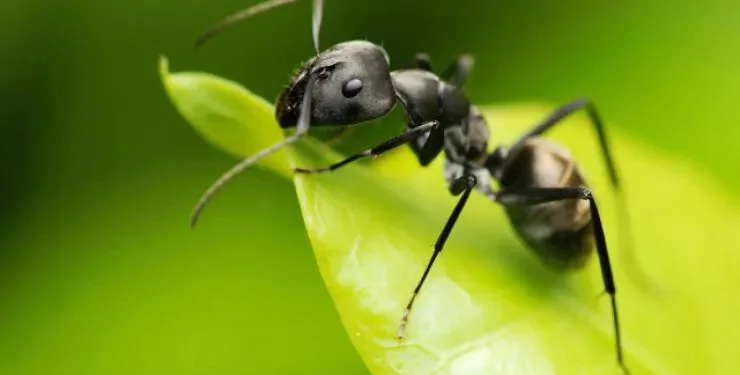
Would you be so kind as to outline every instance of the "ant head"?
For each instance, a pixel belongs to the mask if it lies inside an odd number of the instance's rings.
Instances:
[[[315,80],[312,96],[311,123],[315,125],[345,125],[356,124],[380,118],[387,114],[395,105],[396,97],[390,74],[388,55],[382,47],[366,41],[351,41],[338,44],[322,52],[304,65],[278,100],[276,116],[281,127],[291,127],[296,125],[299,115],[304,92],[310,76],[314,76]]]

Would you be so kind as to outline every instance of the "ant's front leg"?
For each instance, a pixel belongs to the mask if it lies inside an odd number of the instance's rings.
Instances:
[[[376,156],[396,148],[420,136],[430,130],[432,134],[444,131],[439,126],[439,122],[435,121],[431,121],[416,127],[408,130],[402,134],[386,141],[374,147],[359,153],[352,155],[341,161],[324,167],[310,169],[302,168],[293,169],[295,173],[314,174],[332,171],[359,159],[371,156]]]

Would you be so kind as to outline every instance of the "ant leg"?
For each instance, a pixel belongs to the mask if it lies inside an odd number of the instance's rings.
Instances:
[[[413,291],[410,299],[402,316],[398,332],[397,339],[402,340],[404,337],[410,313],[416,298],[432,267],[436,259],[441,252],[447,239],[449,236],[468,199],[471,192],[478,182],[474,175],[465,175],[452,182],[450,186],[450,192],[456,196],[462,194],[441,232],[435,244],[433,253],[417,285]]]
[[[417,53],[415,56],[416,67],[419,69],[431,72],[433,71],[431,64],[431,59],[428,53]]]
[[[610,180],[617,199],[617,209],[620,231],[620,238],[624,244],[622,255],[625,261],[635,265],[635,268],[627,267],[630,277],[642,288],[662,295],[662,289],[646,275],[632,253],[633,243],[629,214],[613,157],[609,148],[605,127],[595,106],[589,99],[581,98],[561,106],[549,115],[546,119],[519,138],[511,148],[512,151],[519,148],[529,138],[541,135],[569,115],[581,109],[585,109],[597,133],[602,156],[604,157]]]
[[[436,121],[431,121],[411,129],[374,147],[350,156],[343,160],[325,167],[309,169],[299,168],[294,169],[294,172],[299,173],[311,174],[332,171],[359,159],[371,156],[376,156],[396,148],[410,141],[428,131],[434,132],[438,127],[439,123]]]
[[[463,86],[473,66],[474,61],[472,55],[465,54],[460,56],[451,63],[440,75],[441,79],[459,88]],[[416,68],[423,70],[433,72],[430,56],[426,53],[419,53],[415,55]]]
[[[412,150],[416,155],[419,163],[422,167],[428,166],[441,152],[444,146],[444,142],[446,137],[445,130],[440,127],[437,129],[428,133],[428,136],[420,136],[409,143]]]
[[[458,88],[461,88],[464,84],[474,65],[474,60],[471,54],[463,54],[454,61],[440,74],[440,78]]]
[[[492,201],[496,201],[496,193],[492,187],[492,177],[487,169],[479,166],[454,162],[447,158],[444,158],[443,170],[445,181],[447,182],[451,192],[454,185],[452,182],[467,174],[471,174],[475,176],[477,180],[476,190]]]
[[[443,125],[436,129],[421,135],[412,140],[409,144],[412,151],[417,157],[419,164],[423,167],[427,166],[443,151],[446,135],[445,126]],[[424,123],[423,116],[412,106],[404,95],[397,93],[396,97],[403,107],[407,115],[409,121],[407,124],[407,131],[416,127],[420,123]],[[424,59],[427,54],[417,54],[417,62],[423,64]],[[438,102],[443,100],[439,97],[440,93],[438,90]]]
[[[605,291],[610,297],[613,322],[615,333],[617,360],[624,373],[630,374],[623,360],[623,351],[621,341],[621,334],[616,301],[616,289],[608,253],[605,236],[599,212],[593,196],[588,188],[566,188],[530,188],[511,190],[503,190],[499,192],[496,200],[503,205],[532,205],[569,199],[583,199],[589,201],[594,235]]]
[[[581,109],[585,108],[597,133],[599,140],[601,151],[605,160],[611,182],[616,191],[619,187],[619,180],[614,162],[609,147],[604,125],[595,107],[591,101],[587,99],[577,99],[558,108],[549,115],[546,119],[519,138],[510,149],[513,150],[520,147],[527,139],[541,135],[569,115]]]

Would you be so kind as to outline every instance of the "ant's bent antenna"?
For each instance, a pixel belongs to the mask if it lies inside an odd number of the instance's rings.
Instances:
[[[215,194],[232,179],[237,175],[257,162],[261,159],[274,153],[285,147],[294,143],[307,134],[310,126],[313,96],[313,89],[315,82],[315,77],[311,75],[314,65],[319,59],[314,59],[307,69],[309,79],[305,89],[295,132],[281,141],[272,145],[245,159],[233,167],[219,178],[204,194],[196,205],[191,217],[191,229],[195,226],[202,211]],[[272,0],[251,7],[228,18],[220,24],[229,26],[252,15],[285,3],[291,2],[296,0]],[[323,0],[314,0],[312,24],[313,40],[317,56],[320,54],[319,47],[319,33],[322,19],[323,5]],[[216,26],[215,32],[224,27]]]
[[[310,125],[312,95],[315,78],[310,77],[305,90],[301,107],[301,111],[295,133],[276,143],[243,160],[224,174],[206,191],[197,204],[191,216],[191,228],[194,228],[202,211],[215,194],[232,179],[237,175],[251,166],[261,159],[274,153],[285,147],[294,143],[308,132]]]
[[[220,22],[203,33],[197,40],[195,44],[196,48],[202,46],[204,43],[224,30],[233,26],[242,21],[255,15],[283,5],[284,5],[297,1],[295,0],[268,0],[237,12],[227,17]],[[314,28],[314,39],[319,32]]]
[[[190,218],[190,227],[193,228],[198,221],[200,214],[216,193],[237,175],[253,165],[261,159],[274,153],[285,147],[297,142],[300,138],[307,134],[311,124],[311,107],[313,103],[313,90],[315,78],[311,73],[318,59],[314,59],[306,70],[309,75],[301,105],[301,110],[295,132],[281,141],[276,143],[245,159],[225,173],[205,192],[196,205]],[[223,29],[258,13],[295,1],[296,0],[269,0],[246,9],[227,18],[198,39],[200,44]],[[319,32],[321,28],[321,15],[324,10],[324,0],[313,0],[313,20],[312,24],[314,49],[316,49],[316,56],[320,55],[319,48]]]

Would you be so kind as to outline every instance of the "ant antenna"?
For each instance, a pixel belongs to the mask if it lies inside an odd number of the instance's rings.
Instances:
[[[195,44],[197,48],[201,46],[206,42],[224,30],[229,28],[253,16],[277,7],[291,3],[297,0],[268,0],[237,12],[227,17],[220,22],[203,33],[197,40]],[[314,30],[314,37],[315,39],[318,31]]]
[[[245,159],[233,167],[219,178],[204,194],[196,205],[191,216],[191,228],[194,228],[204,208],[218,191],[237,175],[256,163],[261,159],[274,153],[287,146],[291,145],[307,134],[310,127],[312,98],[315,81],[315,77],[310,74],[318,59],[314,59],[307,69],[308,79],[302,100],[300,113],[295,132],[281,141],[274,144]],[[314,46],[318,57],[319,53],[319,33],[321,24],[323,8],[323,0],[314,0],[312,25]],[[238,17],[232,16],[231,24],[259,12],[281,4],[296,0],[275,0],[259,4],[240,13],[248,15]],[[250,9],[259,8],[262,5],[262,9],[248,13]]]
[[[225,186],[231,179],[251,166],[261,159],[274,153],[285,147],[294,143],[307,133],[310,126],[311,105],[313,89],[315,78],[311,76],[305,90],[300,114],[297,125],[297,130],[291,135],[267,148],[260,151],[252,156],[245,159],[233,167],[219,178],[204,194],[196,205],[191,217],[191,228],[194,228],[203,210],[207,204],[219,190]]]
[[[319,37],[320,29],[322,21],[323,9],[323,0],[313,0],[313,15],[312,22],[313,40],[315,51],[318,57],[320,53],[319,44]]]

